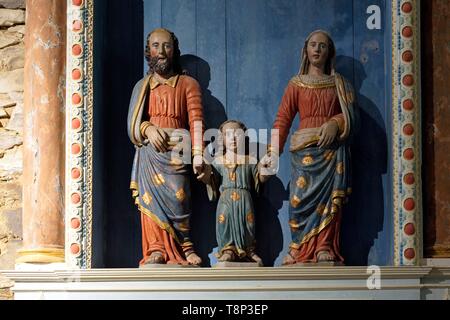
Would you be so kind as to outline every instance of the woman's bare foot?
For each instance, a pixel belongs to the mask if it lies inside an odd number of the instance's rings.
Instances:
[[[164,258],[162,253],[158,251],[153,251],[155,252],[152,252],[146,263],[149,264],[161,264],[165,263]]]
[[[285,256],[283,260],[282,265],[291,265],[296,263],[295,259],[294,258],[289,251],[286,256]]]
[[[202,263],[202,259],[193,251],[190,252],[186,254],[186,259],[189,263],[189,264],[193,265],[198,266]]]
[[[331,262],[335,260],[333,256],[328,252],[330,251],[320,251],[317,255],[317,261],[320,262]]]
[[[229,250],[225,250],[221,257],[217,260],[224,262],[226,261],[230,262],[235,260],[235,255],[233,251]]]

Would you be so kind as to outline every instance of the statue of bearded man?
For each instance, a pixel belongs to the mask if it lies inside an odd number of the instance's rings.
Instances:
[[[195,252],[190,236],[191,195],[190,186],[190,171],[192,166],[194,173],[202,174],[204,164],[202,156],[204,121],[200,86],[196,80],[186,75],[182,75],[179,63],[180,52],[177,37],[168,29],[157,29],[148,34],[145,55],[149,68],[148,74],[135,85],[130,102],[128,117],[128,132],[131,142],[135,145],[136,151],[132,170],[131,187],[135,201],[141,214],[143,256],[139,266],[154,264],[201,265],[201,259]],[[173,158],[173,148],[179,141],[173,133],[185,130],[189,139],[183,139],[183,143],[189,143],[188,151],[192,146],[193,164]]]

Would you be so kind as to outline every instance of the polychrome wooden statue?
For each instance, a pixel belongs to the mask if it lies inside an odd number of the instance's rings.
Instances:
[[[318,30],[311,33],[307,38],[303,49],[300,72],[289,81],[281,101],[273,128],[279,130],[279,139],[273,139],[268,154],[276,155],[282,152],[294,118],[299,112],[300,118],[300,125],[291,138],[290,146],[292,174],[290,184],[289,222],[292,238],[289,251],[282,264],[310,263],[323,262],[335,264],[343,264],[343,258],[340,252],[339,237],[343,207],[351,191],[351,168],[349,146],[352,137],[355,133],[358,120],[358,111],[355,105],[355,94],[349,82],[336,72],[334,67],[335,47],[330,35],[326,31]]]
[[[252,192],[258,192],[261,183],[269,177],[260,175],[257,159],[245,154],[245,125],[239,121],[233,120],[228,120],[221,125],[220,130],[223,143],[223,154],[216,156],[210,166],[206,166],[203,174],[199,175],[198,179],[206,183],[211,200],[215,199],[219,190],[220,194],[216,212],[216,235],[218,246],[217,255],[219,262],[242,262],[237,266],[245,266],[245,261],[262,267],[262,261],[255,251],[256,242],[255,235],[255,212],[252,197]],[[226,264],[223,266],[230,266],[233,264]]]
[[[132,170],[131,187],[135,201],[141,213],[143,258],[140,262],[141,266],[149,264],[200,265],[201,259],[195,252],[191,241],[189,220],[191,211],[190,200],[190,162],[174,161],[172,151],[173,145],[171,137],[174,130],[189,129],[190,135],[194,136],[194,128],[200,128],[200,137],[203,130],[203,113],[200,87],[196,80],[181,73],[179,62],[180,52],[177,39],[173,33],[165,29],[156,29],[148,35],[145,56],[149,65],[149,73],[135,85],[131,98],[128,116],[128,133],[132,143],[137,147]],[[194,158],[194,172],[201,173],[203,168],[202,151],[203,147],[201,139],[193,139],[192,147]]]

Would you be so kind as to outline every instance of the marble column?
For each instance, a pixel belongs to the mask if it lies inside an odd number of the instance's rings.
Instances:
[[[423,19],[422,32],[422,44],[423,60],[422,64],[423,84],[424,143],[423,141],[424,166],[424,257],[429,258],[450,258],[450,155],[448,151],[450,147],[450,111],[449,107],[450,101],[448,93],[448,76],[450,72],[450,8],[447,1],[437,0],[423,1],[422,15]]]
[[[18,252],[16,263],[64,263],[64,144],[65,70],[66,48],[66,0],[26,0],[26,25],[25,48],[26,57],[24,74],[24,131],[23,170],[23,249]]]

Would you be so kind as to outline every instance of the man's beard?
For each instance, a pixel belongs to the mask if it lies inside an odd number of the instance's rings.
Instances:
[[[161,62],[158,57],[151,57],[149,63],[149,67],[151,71],[161,75],[166,75],[170,73],[172,68],[172,60],[167,57],[165,62]]]

